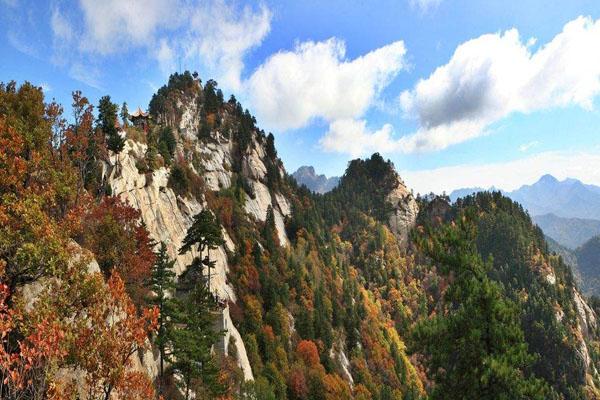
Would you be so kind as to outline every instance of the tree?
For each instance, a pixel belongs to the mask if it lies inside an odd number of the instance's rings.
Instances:
[[[444,295],[442,308],[432,317],[419,323],[413,331],[414,348],[425,356],[425,365],[435,384],[431,399],[457,399],[474,398],[497,399],[548,399],[553,395],[546,383],[532,375],[531,370],[535,357],[529,354],[519,322],[519,311],[515,303],[504,296],[499,285],[488,278],[489,264],[482,261],[473,243],[473,225],[465,218],[461,218],[458,223],[444,226],[423,240],[421,244],[433,261],[440,264],[442,273],[453,277]]]
[[[96,121],[97,127],[105,134],[108,149],[118,154],[124,149],[125,139],[120,135],[116,126],[117,122],[117,118],[118,106],[111,102],[110,96],[107,95],[102,97],[99,102],[98,111],[98,116]]]
[[[169,257],[165,243],[161,242],[158,252],[156,254],[156,261],[152,269],[149,284],[149,288],[153,294],[149,301],[149,303],[157,307],[159,313],[158,315],[157,330],[155,343],[158,348],[160,356],[159,379],[159,394],[162,393],[162,389],[164,378],[164,363],[166,348],[169,342],[168,335],[169,325],[169,319],[172,314],[172,305],[169,296],[175,289],[175,281],[176,275],[172,268],[176,262]]]
[[[221,228],[213,215],[208,209],[204,209],[194,217],[192,225],[188,230],[178,254],[184,254],[195,248],[200,256],[194,258],[186,273],[189,275],[198,274],[202,275],[203,266],[206,266],[208,270],[207,281],[208,291],[210,292],[211,267],[212,269],[216,261],[210,260],[210,250],[214,250],[219,246],[224,244]],[[202,258],[205,251],[206,255]]]
[[[117,197],[104,197],[99,204],[92,206],[88,213],[84,216],[83,230],[80,243],[94,253],[101,270],[107,278],[112,274],[113,268],[117,270],[125,282],[129,293],[136,304],[141,305],[147,297],[146,289],[144,284],[151,275],[151,270],[155,260],[153,249],[154,244],[143,222],[138,211]]]
[[[171,350],[168,356],[173,371],[181,376],[181,384],[186,400],[190,398],[191,392],[195,392],[195,398],[214,398],[223,393],[225,388],[219,383],[219,370],[212,352],[212,347],[223,333],[215,330],[215,321],[218,310],[215,300],[204,284],[198,282],[191,291],[180,298],[174,299],[174,308],[169,336]]]
[[[123,102],[120,113],[120,117],[121,117],[124,128],[125,127],[129,126],[128,125],[129,114],[127,104],[126,102]]]

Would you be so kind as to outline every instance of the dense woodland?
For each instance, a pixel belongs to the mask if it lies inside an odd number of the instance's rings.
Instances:
[[[203,83],[189,72],[173,75],[149,102],[150,126],[145,130],[131,126],[125,104],[119,108],[107,95],[95,106],[76,90],[70,110],[44,99],[42,90],[26,83],[18,87],[14,82],[0,85],[0,398],[12,399],[75,399],[83,386],[86,399],[190,399],[476,399],[599,399],[594,365],[599,365],[598,331],[585,337],[592,359],[592,368],[582,360],[572,273],[561,258],[548,252],[544,237],[521,206],[498,193],[480,193],[451,203],[434,195],[418,199],[420,211],[408,248],[401,247],[386,223],[393,206],[384,200],[399,180],[392,164],[376,154],[367,159],[351,161],[337,188],[324,195],[314,194],[281,172],[273,137],[258,128],[255,119],[232,95],[227,101],[215,81]],[[130,139],[147,144],[146,156],[136,161],[141,174],[168,166],[170,187],[180,196],[206,201],[208,207],[194,218],[179,252],[198,254],[178,278],[163,243],[154,242],[137,210],[113,195],[105,176],[108,158],[124,150],[125,140],[118,132],[122,127]],[[214,330],[214,320],[222,305],[213,295],[203,272],[215,266],[209,251],[223,244],[221,225],[235,243],[235,252],[228,252],[229,280],[239,301],[229,304],[230,314],[243,339],[255,380],[245,383],[234,354],[222,355],[213,349],[222,332]],[[203,181],[201,161],[177,131],[179,103],[195,101],[202,122],[195,140],[205,143],[214,140],[215,130],[231,135],[235,146],[232,186],[210,192]],[[290,246],[280,246],[272,209],[263,224],[250,217],[244,209],[245,198],[255,196],[243,173],[242,162],[253,140],[265,145],[268,189],[286,196],[293,206],[285,224]],[[159,356],[159,371],[155,380],[131,365],[149,351]],[[88,265],[96,259],[97,271]]]

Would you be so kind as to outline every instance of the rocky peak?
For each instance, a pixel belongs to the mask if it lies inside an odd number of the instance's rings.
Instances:
[[[417,217],[419,210],[418,204],[415,199],[402,180],[398,177],[396,187],[387,195],[386,200],[393,206],[388,223],[390,228],[400,243],[401,247],[405,248],[408,244],[410,231],[415,226]]]
[[[331,190],[338,185],[340,178],[338,177],[331,177],[327,178],[324,174],[317,175],[313,166],[302,166],[292,174],[292,175],[298,184],[304,185],[314,192],[322,194]]]

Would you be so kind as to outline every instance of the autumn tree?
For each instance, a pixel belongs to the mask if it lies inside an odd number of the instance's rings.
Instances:
[[[79,240],[81,244],[95,254],[99,265],[105,276],[109,277],[114,269],[118,272],[127,285],[128,291],[136,304],[141,305],[147,297],[145,283],[150,276],[155,257],[153,250],[153,243],[145,226],[141,220],[139,211],[124,202],[117,197],[104,197],[99,204],[93,206],[89,212],[84,216],[83,231]]]

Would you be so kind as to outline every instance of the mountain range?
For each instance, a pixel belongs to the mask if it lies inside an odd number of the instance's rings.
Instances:
[[[96,123],[86,99],[74,91],[73,114],[80,117],[64,132],[48,123],[55,114],[43,102],[42,90],[29,84],[0,86],[0,165],[0,230],[0,395],[1,399],[46,398],[46,387],[79,399],[170,399],[196,398],[292,400],[313,399],[535,399],[593,400],[600,394],[600,332],[597,323],[600,305],[583,297],[565,260],[550,252],[543,233],[519,204],[498,192],[477,193],[452,204],[444,197],[415,198],[389,161],[378,154],[350,161],[335,190],[319,195],[299,186],[287,173],[278,155],[274,137],[256,126],[256,120],[233,96],[226,102],[212,79],[203,84],[193,73],[173,74],[151,99],[148,119],[116,124],[118,106],[107,96],[100,99]],[[592,243],[575,254],[583,276],[592,281],[597,247]],[[313,168],[303,175],[316,177]]]
[[[543,230],[545,234],[567,248],[574,249],[581,245],[594,236],[600,234],[600,187],[583,183],[576,179],[570,178],[560,181],[551,175],[547,174],[531,185],[524,185],[517,189],[509,192],[500,191],[506,196],[521,204],[529,213],[533,219]],[[479,187],[456,189],[449,196],[452,202],[459,198],[475,192],[497,190],[492,187],[487,189]]]

